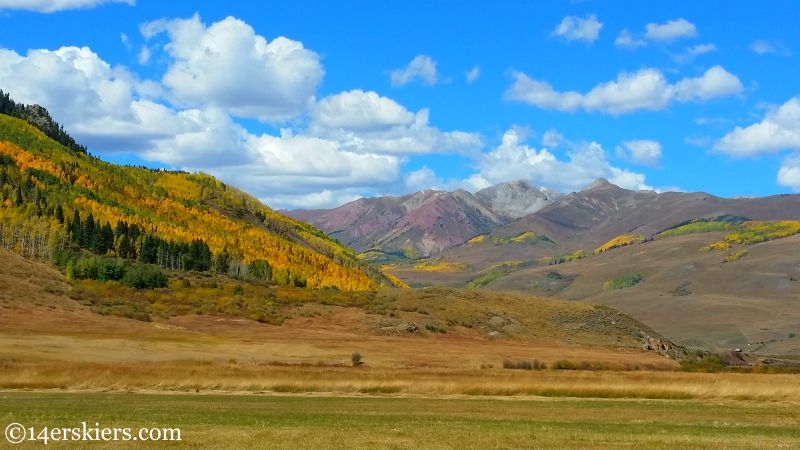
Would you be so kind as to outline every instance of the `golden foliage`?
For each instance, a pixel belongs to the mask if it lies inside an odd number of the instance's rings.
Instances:
[[[467,241],[467,245],[471,246],[479,243],[485,241],[485,240],[487,236],[486,234],[483,234],[475,236]]]
[[[414,266],[414,270],[418,271],[427,272],[454,272],[463,271],[467,269],[467,265],[462,263],[444,262],[424,262],[426,263],[421,263]]]
[[[225,251],[245,264],[255,260],[267,260],[274,271],[286,271],[305,278],[309,288],[332,287],[345,290],[364,290],[374,288],[388,281],[356,259],[354,253],[311,226],[276,213],[252,197],[205,174],[192,174],[113,165],[84,154],[70,152],[23,121],[0,114],[0,153],[10,156],[21,171],[33,169],[48,173],[57,179],[60,185],[45,187],[62,203],[66,213],[78,209],[84,217],[90,213],[102,223],[108,222],[113,226],[120,221],[138,225],[144,231],[155,234],[163,239],[184,242],[202,238],[214,253]]]
[[[707,245],[701,248],[701,251],[726,251],[730,249],[730,243],[726,241],[718,241]]]
[[[646,238],[640,234],[635,235],[631,234],[623,234],[612,239],[597,248],[593,252],[593,254],[598,254],[612,249],[634,244],[644,242]]]

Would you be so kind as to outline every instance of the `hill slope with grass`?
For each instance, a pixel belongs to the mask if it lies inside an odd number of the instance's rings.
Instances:
[[[529,259],[510,261],[485,267],[468,265],[459,258],[461,271],[453,269],[454,263],[444,258],[411,266],[395,266],[391,270],[407,282],[468,287],[485,290],[512,290],[567,300],[578,300],[608,305],[627,313],[684,346],[725,351],[737,350],[764,355],[800,355],[800,311],[797,307],[800,292],[800,220],[747,221],[742,217],[727,215],[713,220],[701,219],[680,223],[650,237],[630,233],[616,236],[587,251],[565,254],[558,257],[538,256],[536,252],[558,251],[552,243],[527,246]],[[443,267],[441,271],[422,271],[417,267],[434,267]]]
[[[266,286],[203,272],[171,272],[166,288],[139,290],[112,281],[68,280],[54,267],[0,249],[0,366],[28,373],[22,382],[33,382],[27,369],[41,363],[52,369],[62,363],[64,369],[73,364],[93,371],[95,363],[125,365],[133,378],[138,371],[150,373],[158,363],[165,363],[166,373],[147,381],[166,384],[179,365],[220,364],[227,370],[234,359],[257,370],[303,366],[333,369],[351,365],[352,352],[360,353],[364,367],[385,368],[390,374],[402,368],[458,369],[501,368],[504,361],[538,361],[552,367],[558,361],[571,368],[675,368],[681,350],[647,327],[612,308],[518,294],[445,289],[386,289],[375,291],[349,292]],[[9,387],[7,378],[0,377],[0,387]],[[52,352],[52,345],[58,345],[59,352]]]
[[[68,147],[54,140],[26,120],[0,114],[0,246],[30,257],[48,260],[67,249],[153,264],[168,269],[208,270],[243,278],[256,277],[274,284],[355,290],[369,289],[393,283],[377,271],[360,262],[353,252],[314,227],[279,214],[249,195],[206,174],[156,170],[110,164],[89,155],[78,146]],[[41,122],[53,129],[52,120]]]

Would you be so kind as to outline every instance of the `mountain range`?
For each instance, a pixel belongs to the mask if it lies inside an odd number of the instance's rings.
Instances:
[[[487,233],[516,219],[533,213],[555,202],[561,195],[550,190],[537,188],[524,181],[516,181],[488,187],[473,194],[461,189],[450,192],[434,190],[426,190],[399,197],[390,196],[360,199],[332,209],[286,211],[287,215],[319,227],[344,244],[361,252],[371,252],[372,256],[384,259],[402,255],[411,257],[428,256],[463,243],[476,235]]]
[[[393,219],[374,223],[370,233],[357,242],[363,258],[376,258],[384,269],[412,286],[448,286],[499,291],[515,290],[567,300],[580,300],[612,306],[642,321],[682,345],[723,350],[741,348],[766,354],[800,354],[800,308],[795,307],[800,291],[800,195],[780,195],[756,198],[722,198],[706,193],[635,191],[623,189],[601,178],[578,192],[559,195],[520,182],[498,185],[476,193],[427,191],[397,198],[361,199],[333,210],[294,213],[349,242],[352,224],[384,215],[383,205],[393,205]],[[437,238],[438,248],[413,240]],[[429,249],[416,255],[402,248]],[[364,204],[373,206],[369,212],[360,209]],[[402,223],[402,235],[393,227]]]

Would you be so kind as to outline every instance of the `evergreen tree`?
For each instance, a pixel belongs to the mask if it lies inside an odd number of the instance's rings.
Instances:
[[[70,236],[72,243],[80,247],[83,235],[83,226],[79,212],[76,208],[73,212],[73,218],[69,226]]]
[[[20,207],[23,203],[23,197],[22,188],[21,186],[17,186],[14,196],[14,202],[15,206]]]
[[[222,250],[224,251],[217,254],[214,259],[214,269],[216,273],[221,274],[227,274],[230,269],[230,256],[226,250]]]
[[[54,215],[57,221],[61,224],[63,224],[65,219],[62,206],[59,203],[54,210]]]
[[[94,218],[92,213],[90,212],[86,218],[83,224],[83,230],[82,236],[80,242],[81,247],[86,248],[90,248],[92,244],[94,238],[95,232],[95,223]]]
[[[158,243],[155,237],[148,234],[143,234],[141,241],[141,245],[138,252],[138,260],[141,262],[151,264],[157,264],[157,257]]]

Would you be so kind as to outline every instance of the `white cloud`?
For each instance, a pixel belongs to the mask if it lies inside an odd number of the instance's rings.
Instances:
[[[235,122],[226,110],[209,104],[196,108],[179,109],[157,98],[162,89],[156,83],[139,81],[123,68],[112,67],[87,48],[64,47],[54,51],[33,49],[25,56],[0,48],[0,86],[15,86],[9,93],[18,102],[40,104],[48,108],[53,116],[64,124],[65,129],[94,153],[133,152],[145,160],[156,161],[188,170],[200,170],[214,175],[280,207],[307,205],[324,200],[326,190],[331,192],[331,202],[382,186],[393,186],[404,182],[400,170],[403,161],[400,157],[375,153],[363,148],[356,151],[345,149],[342,142],[287,131],[278,136],[252,134]],[[385,98],[376,98],[377,105],[387,104],[400,111],[395,117],[411,116],[399,125],[390,121],[388,128],[420,129],[420,140],[428,134],[430,141],[424,143],[426,151],[449,140],[456,140],[461,135],[441,132],[427,125],[427,112],[414,114]],[[375,100],[374,93],[363,97]]]
[[[614,42],[616,46],[630,49],[634,49],[648,45],[645,40],[639,39],[633,37],[629,30],[623,29],[617,37]]]
[[[662,147],[659,142],[652,140],[631,140],[624,142],[616,148],[617,155],[622,158],[637,164],[653,167],[658,165],[662,156]]]
[[[760,55],[776,53],[776,51],[773,45],[763,40],[757,40],[750,44],[750,49],[754,52]]]
[[[348,189],[334,190],[324,189],[320,191],[303,194],[270,194],[259,199],[275,208],[298,209],[316,209],[336,207],[344,204],[364,197],[364,192],[357,189]]]
[[[130,5],[135,5],[135,0],[0,0],[0,9],[23,10],[45,13],[51,13],[65,10],[76,9],[86,9],[95,7],[105,3],[124,3]]]
[[[693,78],[686,78],[674,85],[674,94],[677,100],[681,102],[696,101],[706,101],[715,98],[723,97],[740,93],[744,89],[738,77],[728,72],[720,66],[714,66],[706,71],[702,76]]]
[[[542,138],[542,143],[545,147],[556,148],[566,141],[565,140],[564,136],[557,131],[553,129],[548,129],[544,134]]]
[[[677,62],[684,63],[688,62],[698,56],[718,50],[714,44],[699,44],[686,48],[683,53],[675,56],[674,58]]]
[[[427,85],[435,85],[439,80],[439,76],[437,72],[436,63],[430,56],[424,55],[417,55],[405,68],[392,70],[390,73],[390,81],[393,86],[403,86],[417,79],[419,79]]]
[[[340,184],[355,184],[380,181],[387,182],[396,180],[399,175],[399,160],[395,157],[385,155],[363,154],[345,151],[341,151],[337,143],[319,138],[293,134],[291,130],[283,129],[280,136],[263,135],[256,137],[249,137],[249,144],[254,153],[254,160],[258,165],[258,172],[264,175],[283,177],[303,177],[303,183],[309,183],[308,178],[325,179],[325,186]]]
[[[800,153],[795,153],[795,154],[785,159],[780,168],[777,175],[777,180],[778,184],[788,187],[797,192],[800,192]]]
[[[465,76],[467,83],[471,84],[478,80],[480,76],[480,66],[476,65],[468,71],[466,72]]]
[[[764,153],[774,153],[789,149],[800,150],[800,97],[794,97],[786,102],[776,109],[768,112],[762,121],[745,127],[736,127],[715,143],[714,148],[719,151],[737,157],[744,157],[753,156]]]
[[[650,40],[657,41],[667,42],[682,38],[693,37],[697,35],[697,31],[695,25],[685,19],[682,18],[668,21],[662,24],[652,23],[647,23],[646,28],[645,37]]]
[[[670,103],[670,87],[662,73],[653,69],[644,69],[634,73],[621,73],[615,81],[606,82],[595,87],[582,98],[583,107],[589,110],[605,111],[614,114],[622,114],[644,109],[649,110],[657,110],[665,108]]]
[[[175,132],[172,121],[166,121],[159,117],[160,111],[151,100],[139,96],[140,90],[147,91],[147,84],[140,83],[124,68],[112,67],[86,47],[63,47],[56,50],[31,50],[24,57],[13,51],[0,49],[0,86],[14,86],[10,93],[17,101],[43,105],[82,143],[92,148],[105,148],[108,136],[115,136],[128,143],[122,145],[126,150],[146,142],[153,137],[164,136]]]
[[[140,31],[147,40],[166,32],[171,41],[163,48],[172,60],[161,82],[169,89],[171,100],[182,107],[193,107],[209,104],[224,108],[234,115],[269,122],[282,122],[304,113],[311,103],[324,73],[317,54],[305,48],[301,42],[281,37],[268,41],[263,36],[257,35],[251,26],[236,18],[228,17],[207,27],[196,14],[190,19],[160,20],[143,24]]]
[[[352,105],[357,105],[363,102],[369,106],[352,106],[352,110],[372,110],[375,104],[395,105],[390,121],[387,113],[382,118],[373,116],[371,121],[366,118],[359,122],[360,127],[351,126],[362,119],[353,118],[353,114],[349,114],[347,120],[338,121],[339,128],[331,125],[337,125],[327,114],[315,115],[315,119],[325,119],[320,121],[312,121],[308,129],[308,134],[338,142],[342,149],[355,152],[402,155],[451,152],[466,153],[477,150],[484,144],[480,135],[461,131],[442,131],[429,125],[429,110],[423,109],[413,114],[391,100],[373,93],[345,93]]]
[[[756,40],[750,44],[749,48],[755,53],[759,55],[771,55],[791,56],[791,52],[782,42],[771,42],[764,40]]]
[[[662,110],[674,102],[703,101],[736,94],[742,91],[743,87],[738,78],[720,66],[714,66],[697,78],[685,78],[674,84],[669,84],[661,72],[654,69],[642,69],[634,73],[621,72],[616,80],[597,85],[585,94],[573,91],[559,92],[546,82],[533,79],[520,72],[512,72],[514,82],[504,94],[506,99],[525,103],[546,109],[554,109],[562,111],[574,111],[578,109],[602,112],[618,115],[641,110]]]
[[[140,64],[144,65],[148,64],[152,55],[151,49],[150,48],[146,46],[142,46],[138,54],[138,55],[137,59]]]
[[[441,182],[434,171],[424,165],[422,168],[409,172],[404,177],[404,187],[408,192],[412,192],[434,188],[442,183]]]
[[[368,131],[395,126],[404,126],[411,125],[415,119],[414,114],[399,104],[389,98],[380,96],[374,92],[365,92],[361,90],[352,90],[327,97],[318,102],[312,109],[312,118],[318,125],[328,128],[338,128],[359,131]]]
[[[516,130],[510,129],[504,135],[500,145],[481,157],[477,163],[478,172],[465,180],[465,184],[477,187],[513,180],[524,179],[538,186],[545,186],[559,191],[566,192],[579,190],[586,185],[599,178],[606,178],[613,183],[628,189],[652,189],[645,182],[645,175],[614,167],[608,162],[605,151],[598,143],[594,142],[573,145],[573,149],[568,155],[569,161],[558,160],[557,156],[546,149],[537,150],[525,144]]]
[[[602,23],[598,21],[595,15],[592,14],[582,18],[575,16],[566,16],[552,32],[551,35],[562,37],[568,41],[583,41],[588,43],[592,43],[599,37],[599,33],[603,25]]]

